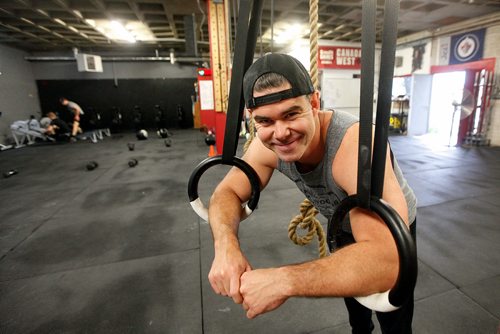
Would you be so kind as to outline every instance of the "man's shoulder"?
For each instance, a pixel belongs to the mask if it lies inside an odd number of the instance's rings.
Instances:
[[[278,160],[277,155],[263,144],[258,137],[255,137],[249,147],[245,155],[246,155],[248,159],[251,163],[260,165],[275,169],[277,168]]]

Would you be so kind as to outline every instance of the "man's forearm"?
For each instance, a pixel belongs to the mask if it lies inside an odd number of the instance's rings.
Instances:
[[[282,276],[284,293],[288,296],[321,297],[337,297],[364,296],[389,290],[395,283],[398,273],[398,258],[395,246],[376,244],[372,242],[360,242],[348,246],[339,250],[328,257],[305,263],[278,268],[278,275]]]
[[[224,246],[230,243],[239,246],[237,235],[238,235],[238,229],[241,216],[241,203],[238,197],[234,194],[228,191],[215,191],[211,198],[209,208],[209,220],[214,240],[214,247]]]

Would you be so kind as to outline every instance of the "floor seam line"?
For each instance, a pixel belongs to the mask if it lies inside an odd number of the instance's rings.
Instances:
[[[21,280],[26,279],[35,278],[55,274],[76,271],[86,269],[103,266],[121,263],[129,261],[134,261],[138,260],[151,258],[179,253],[190,251],[199,250],[199,246],[194,248],[191,248],[183,250],[178,251],[159,254],[148,256],[125,259],[117,261],[100,263],[76,268],[72,268],[58,271],[47,272],[36,275],[4,280],[0,280],[0,284]]]

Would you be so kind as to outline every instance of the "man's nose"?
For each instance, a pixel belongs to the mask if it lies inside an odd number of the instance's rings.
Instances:
[[[275,124],[275,138],[277,139],[281,139],[286,138],[289,134],[290,133],[289,128],[287,122],[279,121],[278,120]]]

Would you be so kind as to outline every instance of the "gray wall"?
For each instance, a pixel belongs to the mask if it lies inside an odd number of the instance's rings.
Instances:
[[[52,62],[47,62],[32,62],[33,72],[36,80],[52,80],[83,79],[126,79],[171,78],[196,78],[196,67],[187,65],[171,64],[167,61],[163,62],[103,62],[103,72],[98,73],[88,72],[78,72],[76,61]]]
[[[30,115],[35,115],[38,119],[40,116],[40,107],[37,89],[31,63],[24,60],[28,53],[2,45],[0,45],[0,110],[3,114],[0,117],[0,143],[5,144],[6,138],[11,136],[9,125],[16,120],[28,119]]]
[[[0,110],[3,114],[0,118],[0,143],[6,144],[6,137],[11,137],[9,125],[15,120],[28,119],[31,114],[40,119],[41,115],[40,104],[35,80],[51,80],[114,79],[118,81],[122,79],[153,79],[196,78],[196,65],[172,64],[168,61],[156,62],[121,61],[109,62],[103,62],[103,72],[99,73],[83,72],[78,72],[76,61],[27,61],[23,58],[28,56],[49,57],[72,57],[73,53],[58,54],[50,53],[30,54],[0,44]]]

